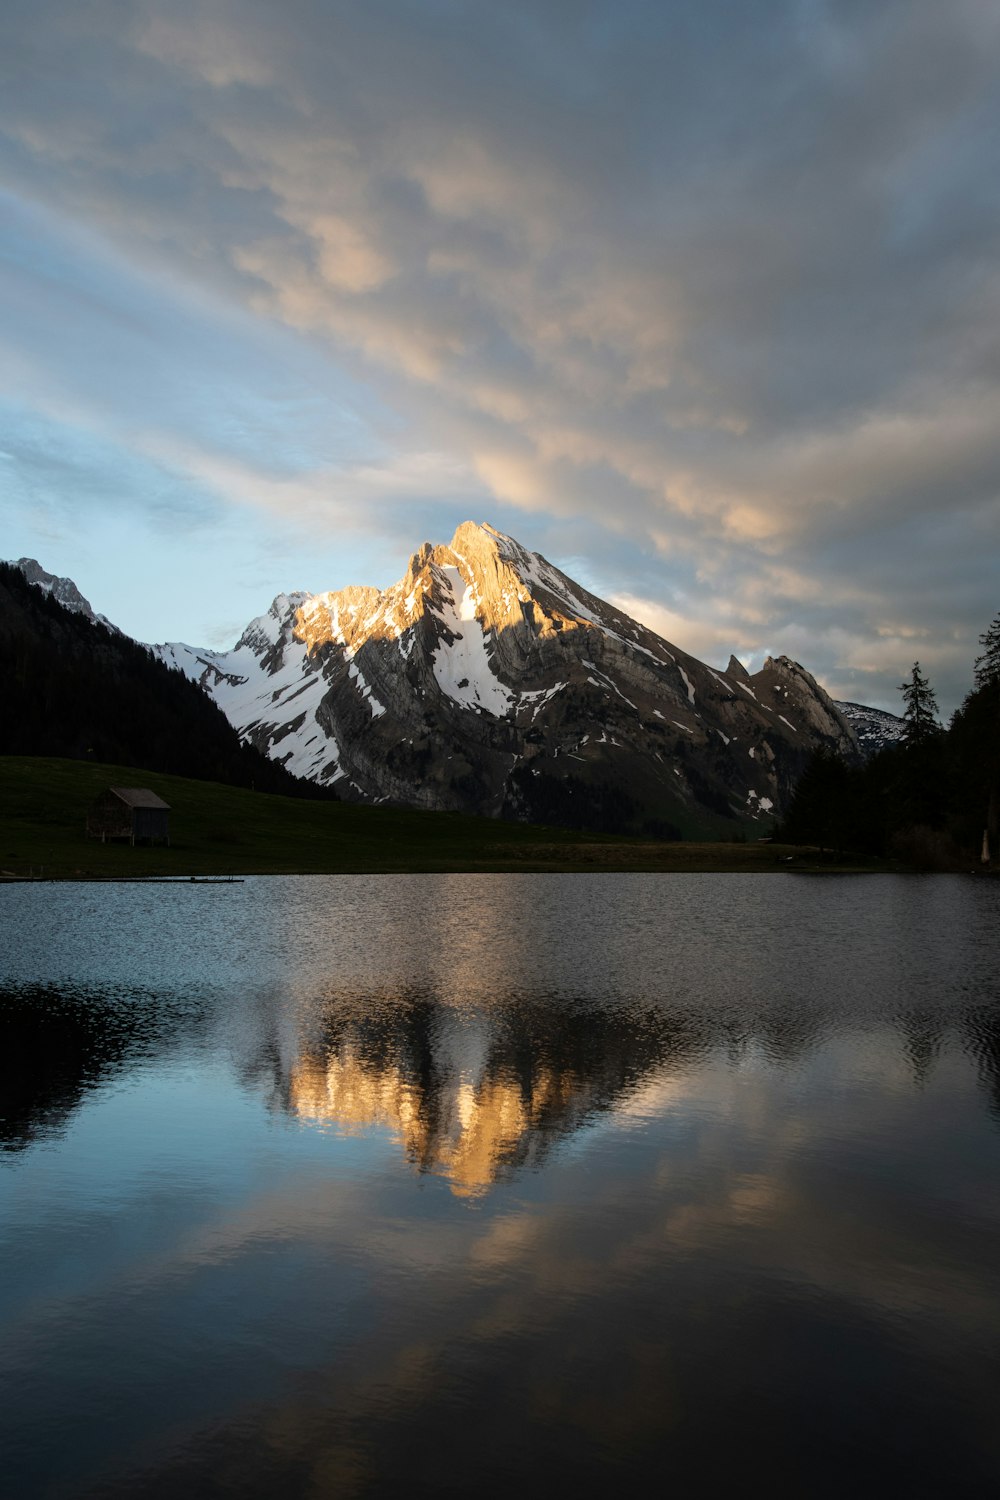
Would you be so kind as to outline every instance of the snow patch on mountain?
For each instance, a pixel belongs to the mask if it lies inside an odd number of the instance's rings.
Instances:
[[[458,567],[445,566],[441,570],[448,583],[450,592],[442,601],[440,613],[444,629],[439,647],[432,659],[434,675],[442,691],[456,703],[501,718],[506,716],[515,696],[497,677],[492,667],[483,630],[476,613],[478,598],[474,584],[466,584]]]
[[[371,686],[364,678],[351,652],[348,651],[348,675],[357,685],[362,696],[367,702],[373,717],[379,717],[386,712],[385,706],[375,697]]]

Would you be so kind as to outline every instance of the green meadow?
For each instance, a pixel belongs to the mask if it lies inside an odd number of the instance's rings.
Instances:
[[[445,813],[293,799],[124,767],[50,758],[0,757],[0,868],[4,876],[68,879],[310,873],[577,871],[770,871],[829,867],[810,851],[766,843],[679,843],[629,839]],[[85,836],[85,813],[96,795],[111,785],[149,787],[172,807],[170,847],[101,843]]]

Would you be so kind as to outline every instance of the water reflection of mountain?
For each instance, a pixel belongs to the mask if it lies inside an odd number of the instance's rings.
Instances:
[[[726,1008],[568,1004],[565,998],[507,998],[484,1010],[456,1009],[423,994],[390,996],[327,996],[313,1014],[294,1061],[283,1069],[277,1095],[281,1106],[297,1117],[350,1133],[388,1127],[397,1137],[416,1170],[444,1175],[458,1194],[475,1195],[520,1168],[539,1166],[555,1144],[600,1114],[622,1108],[654,1075],[662,1082],[680,1078],[713,1052],[735,1065],[751,1050],[777,1065],[792,1063],[838,1032],[851,1029],[851,1018],[827,1014],[820,1001],[814,1008],[779,1004],[754,1012],[737,1002]],[[891,1020],[916,1085],[925,1082],[950,1034],[976,1059],[982,1083],[1000,1109],[1000,1023],[994,1011],[908,1013]]]
[[[447,1176],[457,1194],[476,1194],[520,1168],[539,1166],[556,1143],[602,1113],[622,1109],[654,1076],[658,1085],[670,1085],[713,1053],[736,1067],[751,1052],[778,1066],[794,1062],[851,1022],[826,1013],[820,1001],[812,1008],[778,1002],[756,1011],[736,1000],[729,1006],[570,1003],[564,998],[505,997],[484,1010],[454,1007],[422,994],[369,997],[331,995],[313,1012],[315,1023],[301,1038],[297,1058],[284,1070],[278,1092],[281,1105],[297,1117],[350,1133],[379,1128],[392,1130],[416,1170]],[[911,1060],[916,1074],[927,1066],[924,1054]],[[912,1038],[902,1026],[900,1040],[909,1053]]]
[[[326,1002],[322,1018],[281,1083],[281,1103],[294,1115],[351,1132],[386,1126],[395,1132],[415,1168],[444,1174],[459,1193],[476,1193],[517,1167],[538,1165],[555,1142],[601,1111],[610,1110],[658,1068],[686,1069],[704,1050],[708,1037],[681,1018],[666,1019],[662,1014],[566,1007],[565,1002],[521,1001],[474,1012],[447,1007],[423,996],[403,996],[373,1005],[369,1016],[359,1017],[356,1003]]]
[[[711,1045],[711,1035],[688,1018],[649,1011],[636,1012],[524,1000],[474,1013],[441,1005],[424,997],[400,996],[395,1002],[374,1004],[370,1016],[358,1018],[356,1004],[347,1004],[345,1015],[335,1001],[325,1005],[321,1022],[282,1081],[281,1103],[297,1117],[332,1124],[344,1132],[386,1126],[396,1133],[415,1168],[447,1175],[457,1193],[476,1193],[516,1168],[540,1164],[554,1143],[598,1113],[613,1109],[655,1070],[684,1071]]]
[[[750,1051],[781,1067],[852,1027],[851,1016],[796,1004],[750,1008],[736,996],[730,1005],[571,1002],[566,996],[503,996],[487,1006],[453,1006],[432,992],[340,992],[294,997],[280,988],[237,994],[65,991],[41,987],[0,993],[0,1149],[17,1150],[59,1131],[89,1094],[141,1061],[161,1061],[188,1047],[226,1056],[242,1086],[267,1093],[293,1117],[349,1132],[391,1129],[416,1170],[447,1176],[457,1194],[476,1194],[517,1170],[542,1164],[553,1145],[603,1113],[623,1108],[655,1074],[658,1084],[680,1078],[712,1053],[735,1066]],[[995,1005],[978,1003],[959,1013],[947,1006],[889,1017],[916,1084],[925,1082],[947,1042],[956,1038],[977,1064],[981,1080],[1000,1115],[1000,1020]]]

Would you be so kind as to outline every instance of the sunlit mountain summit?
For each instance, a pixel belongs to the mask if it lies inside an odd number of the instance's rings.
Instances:
[[[725,832],[780,812],[810,753],[821,745],[850,759],[859,754],[854,729],[808,671],[787,657],[770,658],[752,677],[734,657],[724,671],[711,668],[589,592],[543,558],[487,524],[465,522],[446,545],[425,544],[411,557],[405,576],[389,588],[351,587],[327,594],[280,594],[227,653],[173,643],[154,648],[162,658],[202,684],[243,736],[298,775],[335,785],[343,798],[678,837]]]

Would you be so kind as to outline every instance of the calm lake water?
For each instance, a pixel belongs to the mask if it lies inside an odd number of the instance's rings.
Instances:
[[[0,1490],[21,1497],[454,1495],[699,1493],[987,1495],[1000,1480],[1000,883],[956,877],[518,876],[268,878],[231,886],[16,886],[0,889]]]

